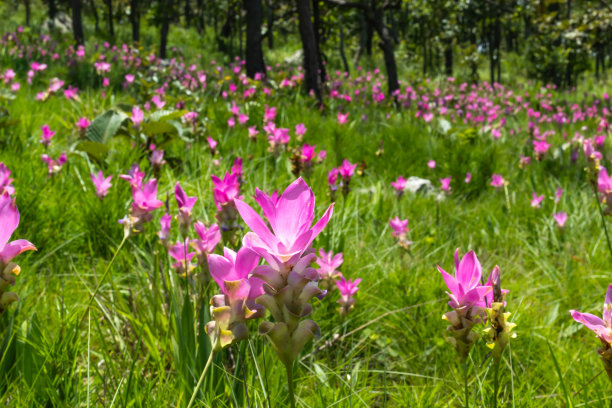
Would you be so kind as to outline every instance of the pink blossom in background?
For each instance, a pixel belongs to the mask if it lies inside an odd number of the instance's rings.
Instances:
[[[407,226],[409,221],[408,219],[402,220],[397,216],[391,220],[390,219],[389,224],[392,229],[392,236],[395,237],[400,237],[406,234],[409,230]]]
[[[442,190],[447,192],[451,190],[450,183],[451,181],[451,177],[447,177],[447,178],[440,179],[441,184],[441,188]]]
[[[570,313],[575,321],[581,323],[589,329],[593,331],[598,338],[605,344],[612,345],[612,285],[609,285],[607,289],[606,296],[604,302],[602,319],[594,315],[587,313],[581,313],[575,310],[570,310]]]
[[[226,173],[223,179],[221,179],[215,175],[210,175],[213,182],[213,197],[218,210],[221,211],[224,205],[233,203],[235,199],[240,198],[239,193],[240,185],[237,174]]]
[[[140,108],[139,106],[135,105],[132,109],[132,113],[131,120],[133,124],[133,127],[137,129],[143,121],[144,119],[144,113]]]
[[[52,138],[56,133],[56,131],[51,131],[49,126],[46,124],[40,127],[42,132],[41,137],[41,143],[46,147],[48,147],[50,143]]]
[[[2,228],[0,231],[0,270],[4,271],[13,259],[20,254],[29,250],[36,250],[35,246],[27,240],[20,239],[9,242],[10,237],[18,227],[20,220],[20,215],[16,205],[16,201],[5,192],[0,197],[0,224]],[[11,270],[17,273],[19,267],[15,265]]]
[[[500,188],[504,186],[505,182],[504,178],[499,174],[493,174],[492,176],[492,180],[490,184],[492,186],[496,188]]]
[[[334,254],[332,251],[326,252],[322,249],[319,249],[319,255],[315,260],[319,267],[317,270],[320,279],[333,279],[341,275],[341,274],[337,269],[342,265],[343,261],[343,254],[341,253]]]
[[[304,136],[307,130],[306,126],[302,123],[300,123],[295,126],[295,132],[296,136]]]
[[[555,193],[555,203],[559,203],[562,197],[563,193],[563,189],[560,187],[558,187]]]
[[[161,241],[167,242],[169,239],[169,234],[171,229],[171,225],[172,217],[170,214],[166,213],[161,217],[160,222],[160,229],[157,234]]]
[[[439,266],[436,266],[442,275],[448,289],[447,293],[450,299],[448,304],[454,309],[480,307],[485,308],[485,297],[487,293],[491,291],[491,286],[485,286],[481,285],[482,271],[480,263],[474,251],[469,251],[459,261],[459,250],[455,251],[455,276],[451,276]]]
[[[10,178],[11,170],[2,162],[0,162],[0,195],[4,195],[6,192],[8,195],[12,195],[16,192],[12,185],[13,179]]]
[[[264,122],[273,122],[275,119],[277,112],[277,108],[275,107],[268,107],[268,105],[265,105]]]
[[[472,174],[468,172],[468,174],[467,172],[465,178],[464,182],[466,183],[469,183],[470,182],[472,178]]]
[[[436,162],[434,160],[430,160],[427,162],[427,166],[431,169],[434,169],[436,166]]]
[[[347,181],[351,179],[353,177],[357,164],[352,164],[347,160],[349,159],[344,159],[341,165],[338,169],[339,173],[343,180]]]
[[[532,194],[532,198],[530,203],[532,208],[540,208],[541,206],[541,202],[543,201],[544,197],[544,195],[542,195],[538,196],[536,192],[533,192]]]
[[[342,124],[346,124],[348,119],[348,113],[344,113],[338,112],[337,115],[337,122],[342,125]]]
[[[87,130],[91,122],[89,121],[87,117],[82,117],[76,122],[76,126],[82,131]]]
[[[112,175],[105,178],[101,169],[97,174],[91,173],[90,176],[94,185],[96,192],[97,197],[102,200],[107,195],[109,190],[111,186]]]
[[[553,217],[559,227],[562,228],[564,227],[567,220],[568,216],[566,212],[559,212],[554,214],[553,213]]]
[[[405,189],[408,181],[401,176],[398,176],[397,180],[393,182],[391,182],[391,184],[396,191],[397,194],[400,195],[404,192]]]

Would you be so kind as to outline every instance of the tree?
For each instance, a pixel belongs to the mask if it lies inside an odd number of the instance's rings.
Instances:
[[[138,43],[140,40],[140,23],[139,4],[139,0],[130,0],[130,21],[132,29],[132,39],[133,43]]]
[[[246,67],[247,75],[252,78],[258,73],[265,74],[265,65],[263,57],[261,29],[263,13],[261,0],[244,0],[244,6],[246,10]]]
[[[161,0],[160,3],[160,7],[159,11],[161,15],[160,42],[160,58],[165,59],[167,56],[167,42],[170,26],[170,22],[172,17],[174,13],[172,8],[174,7],[173,0]]]
[[[84,42],[84,35],[82,19],[82,0],[71,0],[72,14],[72,23],[74,39],[77,44],[81,46]]]
[[[107,9],[107,17],[108,21],[109,33],[110,37],[114,38],[115,34],[114,29],[113,15],[112,0],[105,0],[105,2]]]
[[[322,86],[321,78],[318,71],[319,65],[316,40],[315,34],[312,22],[312,15],[310,5],[310,0],[297,0],[297,7],[299,23],[299,29],[301,38],[304,57],[305,84],[308,92],[313,91],[318,99],[319,103],[323,103]]]

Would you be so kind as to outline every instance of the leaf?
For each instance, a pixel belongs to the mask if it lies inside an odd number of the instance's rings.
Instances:
[[[172,123],[163,121],[156,121],[152,122],[148,122],[143,125],[142,129],[143,133],[150,137],[161,134],[166,133],[178,133],[176,127]]]
[[[174,119],[182,118],[187,111],[183,110],[160,110],[152,113],[149,117],[149,121],[168,121]]]
[[[89,140],[84,140],[77,143],[76,149],[84,152],[97,161],[100,162],[105,158],[109,151],[109,146],[105,144],[91,141]]]
[[[121,126],[124,120],[128,118],[127,114],[113,110],[109,110],[97,117],[92,121],[87,130],[86,137],[93,142],[106,144],[117,132]]]

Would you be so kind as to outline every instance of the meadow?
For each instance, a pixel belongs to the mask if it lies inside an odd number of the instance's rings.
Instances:
[[[585,407],[607,407],[611,405],[610,382],[597,351],[612,330],[609,325],[595,334],[573,319],[570,310],[600,314],[610,280],[612,248],[608,239],[606,201],[612,189],[600,169],[608,167],[610,98],[603,87],[585,85],[568,90],[528,81],[510,84],[468,83],[453,78],[401,79],[399,93],[386,94],[384,71],[368,66],[349,74],[332,70],[324,107],[302,90],[302,68],[281,62],[269,65],[265,77],[247,78],[242,60],[219,61],[176,49],[163,61],[148,48],[98,42],[82,47],[17,28],[5,34],[0,43],[0,144],[1,238],[13,231],[15,201],[20,219],[11,239],[27,239],[36,250],[25,244],[13,263],[1,252],[3,293],[18,294],[0,297],[0,401],[11,407],[123,406],[290,407],[293,382],[297,407]],[[451,312],[447,283],[436,266],[453,275],[456,248],[462,256],[472,249],[482,264],[482,288],[497,265],[505,299],[494,299],[511,313],[506,322],[516,324],[502,350],[486,347],[491,316],[479,309],[472,332],[479,334],[462,359],[448,339],[454,337],[442,315]],[[307,318],[317,323],[320,332],[308,322],[292,337],[273,334],[285,318],[289,327]],[[242,277],[224,247],[255,258]],[[417,177],[431,182],[416,192],[408,191],[399,178]],[[343,255],[340,266],[318,258],[321,250]],[[345,279],[360,280],[356,291],[346,287]],[[328,217],[314,234],[309,224]],[[259,223],[246,206],[268,219]],[[256,189],[279,195],[263,199]],[[285,205],[281,195],[291,185]]]

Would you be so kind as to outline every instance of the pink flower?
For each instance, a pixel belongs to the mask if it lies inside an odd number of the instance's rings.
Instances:
[[[56,133],[55,131],[51,131],[48,125],[46,124],[42,126],[41,127],[42,132],[41,139],[41,143],[46,147],[48,147],[52,138]]]
[[[228,127],[233,128],[235,125],[235,119],[233,116],[231,117],[227,120],[228,126]]]
[[[160,222],[160,231],[157,233],[161,241],[167,242],[169,238],[169,234],[171,229],[171,225],[172,217],[170,214],[166,213],[161,217]]]
[[[315,204],[315,195],[302,178],[297,178],[283,193],[276,202],[269,196],[257,188],[255,199],[262,209],[265,217],[272,228],[272,233],[258,213],[240,199],[235,200],[236,207],[242,218],[252,231],[246,234],[243,241],[243,245],[250,248],[264,258],[277,270],[285,270],[294,265],[311,245],[316,237],[328,223],[333,211],[334,204],[329,206],[320,220],[313,225]]]
[[[0,162],[0,195],[4,195],[6,193],[12,195],[16,192],[12,184],[13,179],[10,178],[11,171],[8,168],[4,163]]]
[[[239,198],[239,190],[240,186],[237,174],[226,173],[223,179],[221,179],[215,175],[210,175],[214,186],[213,191],[213,195],[218,211],[222,210],[223,205],[233,203],[235,199]]]
[[[108,191],[112,185],[111,183],[112,175],[105,178],[102,171],[100,171],[96,174],[92,173],[90,174],[91,178],[96,190],[96,196],[102,200],[108,193]]]
[[[82,117],[76,122],[76,126],[82,131],[84,131],[89,127],[90,123],[90,122],[87,117]]]
[[[344,114],[340,112],[338,112],[337,115],[337,120],[339,124],[345,124],[347,123],[348,115],[350,114],[346,113]]]
[[[316,262],[319,266],[319,269],[317,270],[320,279],[332,279],[336,277],[341,275],[337,269],[342,265],[343,261],[343,254],[339,253],[334,255],[332,251],[326,252],[323,249],[319,249],[319,257],[316,258]]]
[[[605,168],[603,167],[602,167],[598,175],[597,186],[599,192],[603,194],[607,195],[612,193],[612,177],[609,177],[607,172]]]
[[[240,114],[238,117],[238,120],[241,125],[244,125],[248,120],[249,118],[250,117],[244,114]]]
[[[243,175],[242,163],[243,165],[243,160],[241,157],[237,157],[234,161],[231,169],[231,173],[236,175],[240,181]]]
[[[158,169],[164,164],[165,164],[165,160],[163,159],[164,155],[164,150],[157,149],[153,149],[150,156],[149,160],[151,164],[151,165]]]
[[[65,153],[62,153],[57,160],[52,159],[51,157],[46,154],[41,155],[41,160],[48,165],[48,172],[50,176],[60,171],[63,166],[67,161],[67,157]]]
[[[536,208],[540,208],[542,202],[544,198],[544,195],[542,195],[538,196],[536,192],[533,192],[532,194],[531,207]]]
[[[451,181],[451,177],[447,177],[447,178],[440,179],[441,184],[441,188],[442,190],[447,192],[451,190],[450,183]]]
[[[588,313],[581,313],[575,310],[570,310],[570,312],[575,321],[581,323],[594,332],[601,341],[605,344],[612,345],[612,285],[609,285],[607,291],[603,309],[603,319]]]
[[[307,129],[305,125],[302,123],[300,123],[295,126],[295,132],[296,136],[302,136],[306,133]]]
[[[221,238],[221,234],[218,224],[212,224],[208,229],[202,221],[197,221],[193,226],[199,238],[195,240],[191,240],[191,246],[196,252],[198,259],[198,265],[207,265],[207,256],[213,253],[214,250]]]
[[[191,261],[195,255],[195,252],[188,252],[189,239],[187,239],[186,242],[177,242],[176,244],[169,247],[169,255],[177,261],[171,265],[175,268],[176,272],[182,275],[190,272],[193,268]]]
[[[135,78],[135,76],[131,74],[126,74],[124,77],[127,83],[133,83],[133,82]]]
[[[395,189],[397,194],[400,195],[403,193],[406,187],[407,180],[405,179],[401,176],[399,176],[397,180],[393,182],[391,182],[391,184],[394,188]]]
[[[74,88],[71,86],[69,86],[68,89],[64,90],[64,95],[66,99],[75,99],[77,96],[78,92],[78,88]]]
[[[492,186],[496,188],[500,188],[504,186],[505,182],[504,178],[499,174],[493,174],[492,176],[492,180],[490,184]]]
[[[231,302],[237,299],[253,300],[258,297],[264,294],[263,283],[261,279],[249,276],[259,263],[260,257],[254,252],[248,248],[242,247],[237,253],[227,248],[224,248],[224,256],[214,254],[208,255],[208,262],[210,273],[224,295],[228,297]]]
[[[561,187],[558,187],[555,193],[555,203],[557,203],[561,200],[563,193],[563,191]]]
[[[140,107],[136,105],[132,109],[132,114],[131,119],[133,123],[134,128],[138,128],[143,121],[144,119],[144,113],[140,108]]]
[[[341,165],[338,169],[339,173],[343,179],[343,180],[347,181],[351,179],[353,176],[357,165],[356,164],[352,164],[346,159],[345,158]]]
[[[157,108],[157,109],[161,109],[165,106],[166,102],[162,100],[162,99],[159,94],[158,96],[157,94],[151,98],[151,102],[153,102]]]
[[[355,302],[354,296],[357,292],[359,290],[358,286],[362,280],[360,278],[353,280],[349,279],[348,282],[342,275],[340,280],[336,281],[336,285],[339,291],[341,296],[338,302],[341,305],[339,310],[341,315],[344,316],[351,310]]]
[[[151,178],[148,182],[141,186],[132,186],[132,191],[133,201],[132,205],[133,215],[137,216],[140,215],[145,215],[155,210],[164,204],[157,197],[157,180]]]
[[[331,189],[334,190],[337,188],[336,186],[338,179],[339,170],[336,168],[334,168],[328,172],[328,183]]]
[[[550,147],[550,145],[548,142],[544,141],[537,140],[533,140],[534,152],[535,150],[536,155],[542,155],[547,152]]]
[[[207,137],[207,140],[211,151],[214,154],[215,151],[218,144],[219,143],[210,137]]]
[[[198,116],[198,114],[197,112],[189,111],[190,112],[186,112],[183,116],[185,120],[185,121],[195,123],[196,120]]]
[[[277,113],[277,108],[275,107],[269,108],[268,105],[265,105],[265,111],[264,118],[264,122],[270,122],[274,121]]]
[[[485,295],[491,290],[491,286],[484,286],[480,285],[482,275],[482,271],[480,263],[474,251],[469,251],[459,262],[459,250],[457,249],[455,253],[455,267],[456,271],[454,277],[447,273],[440,266],[436,266],[442,275],[449,290],[448,294],[450,298],[449,304],[453,309],[466,308],[477,306],[485,307]]]
[[[390,219],[389,224],[393,231],[392,232],[392,236],[394,237],[398,237],[405,236],[406,234],[409,230],[407,226],[409,221],[408,219],[402,220],[397,216],[391,220]]]
[[[248,135],[250,139],[256,139],[256,137],[259,133],[255,126],[252,126],[248,128]]]
[[[28,241],[21,239],[9,242],[11,236],[19,224],[20,217],[15,200],[10,197],[6,192],[0,196],[0,271],[3,271],[12,260],[14,258],[25,251],[32,250],[36,250],[35,246]],[[18,266],[12,269],[15,273],[19,273]]]
[[[466,173],[466,176],[464,181],[465,183],[469,183],[470,182],[472,177],[471,173],[467,172],[469,173]]]
[[[553,213],[553,217],[557,223],[557,225],[561,228],[563,228],[564,227],[568,217],[567,213],[563,212],[559,212],[554,214]]]
[[[197,201],[197,197],[189,197],[185,192],[178,181],[175,186],[175,197],[177,204],[179,208],[179,213],[178,218],[181,229],[184,235],[186,235],[186,230],[188,226],[191,221],[190,217],[191,217],[193,207]]]
[[[302,147],[300,160],[301,159],[302,163],[308,163],[312,161],[316,156],[315,149],[316,146],[312,145],[304,144]]]
[[[130,169],[126,175],[120,175],[119,177],[125,180],[129,181],[130,184],[133,190],[135,188],[140,188],[145,175],[145,173],[140,170],[138,164],[134,164]]]
[[[434,169],[436,166],[436,162],[434,160],[430,160],[427,162],[427,166],[431,169]]]

